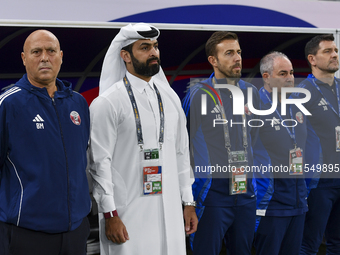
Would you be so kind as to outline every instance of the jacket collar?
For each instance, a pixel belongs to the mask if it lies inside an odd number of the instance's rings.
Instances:
[[[49,96],[46,88],[39,88],[35,86],[32,85],[29,81],[27,77],[27,74],[24,74],[22,78],[15,85],[26,90],[38,96],[51,98]],[[67,97],[72,95],[72,92],[71,83],[70,83],[66,81],[62,81],[58,79],[56,79],[56,84],[58,89],[55,93],[54,98],[62,98]]]
[[[325,85],[329,86],[330,85],[319,80],[312,74],[308,74],[307,79],[314,80],[316,80],[314,81],[318,84],[316,85]],[[335,77],[334,78],[333,86],[335,82],[338,82],[339,85],[339,79]]]
[[[268,92],[264,87],[261,87],[259,91],[260,97],[263,103],[265,104],[270,103],[267,97],[268,96],[271,100],[272,96],[272,93]]]

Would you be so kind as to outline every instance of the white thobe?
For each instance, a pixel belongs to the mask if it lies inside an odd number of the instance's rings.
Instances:
[[[164,133],[164,143],[162,147],[163,160],[162,169],[162,195],[142,195],[143,189],[142,167],[140,160],[140,148],[137,143],[136,126],[132,107],[123,80],[116,83],[94,100],[90,107],[91,120],[90,161],[90,172],[94,181],[93,194],[98,204],[101,247],[101,255],[182,255],[186,255],[185,240],[185,234],[181,201],[193,201],[191,186],[193,182],[190,166],[188,143],[188,137],[186,129],[186,119],[180,105],[180,100],[168,84],[153,78],[148,83],[134,76],[127,72],[127,77],[130,82],[137,103],[141,121],[145,149],[159,148],[159,112],[157,96],[153,90],[154,83],[160,92],[164,107],[165,128]],[[130,240],[123,244],[116,244],[108,240],[105,235],[105,222],[102,213],[117,210],[119,216],[126,227]]]

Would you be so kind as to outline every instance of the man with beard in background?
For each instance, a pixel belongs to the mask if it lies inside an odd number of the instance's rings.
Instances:
[[[334,40],[334,36],[331,34],[327,35],[319,35],[312,38],[305,46],[305,55],[311,67],[312,74],[308,75],[307,79],[301,82],[298,87],[304,88],[310,91],[311,99],[303,105],[311,114],[308,118],[307,129],[308,127],[308,133],[306,145],[306,158],[305,171],[310,178],[306,179],[307,187],[309,192],[307,201],[309,210],[306,215],[301,251],[300,255],[311,254],[317,254],[320,245],[324,234],[327,242],[327,254],[340,254],[340,181],[339,176],[340,156],[340,152],[338,131],[340,128],[340,99],[339,86],[340,80],[334,77],[339,68],[339,62],[338,49]],[[294,96],[304,98],[305,94],[301,93]]]
[[[258,130],[246,124],[257,117],[248,110],[248,104],[247,87],[252,89],[251,95],[255,109],[259,109],[260,98],[258,90],[251,84],[240,80],[242,65],[241,51],[237,35],[230,32],[220,31],[214,33],[208,40],[206,44],[206,53],[209,63],[213,66],[214,74],[210,78],[192,86],[184,99],[183,106],[188,117],[190,134],[191,164],[194,165],[195,181],[193,187],[194,197],[197,201],[197,207],[196,211],[199,219],[198,229],[196,233],[191,236],[191,244],[194,255],[219,255],[224,239],[230,255],[251,255],[251,250],[255,227],[255,219],[256,201],[252,177],[241,170],[245,167],[253,165],[252,143],[256,138]],[[233,95],[228,88],[218,88],[218,84],[228,84],[235,90],[239,89],[244,97],[244,105],[242,104],[243,115],[233,115],[233,100],[237,101],[241,100]],[[206,104],[201,103],[205,100]]]
[[[186,255],[185,233],[190,234],[196,231],[197,221],[191,187],[193,180],[190,176],[190,164],[186,120],[177,95],[170,87],[160,66],[158,43],[159,29],[143,23],[123,27],[113,41],[105,57],[100,80],[100,94],[91,105],[90,172],[94,181],[93,194],[98,204],[100,232],[101,254],[106,255],[110,254],[125,255],[137,254],[144,255]],[[182,202],[184,206],[184,214],[182,210]]]

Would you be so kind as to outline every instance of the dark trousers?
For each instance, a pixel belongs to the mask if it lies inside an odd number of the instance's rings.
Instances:
[[[311,190],[307,200],[309,208],[309,210],[306,215],[302,245],[300,255],[316,255],[323,238],[324,233],[327,241],[327,254],[332,255],[340,255],[340,188],[316,188]]]
[[[87,217],[86,217],[78,228],[72,231],[63,233],[51,234],[40,232],[30,230],[5,223],[0,222],[0,254],[3,255],[86,255],[86,245],[90,230],[90,226]]]
[[[299,255],[301,246],[305,217],[305,212],[304,214],[296,216],[281,217],[275,216],[266,216],[261,218],[255,237],[255,246],[257,255],[268,255],[266,254],[275,255]]]
[[[197,231],[194,236],[193,241],[193,255],[219,255],[223,244],[221,243],[225,240],[228,252],[228,254],[237,255],[250,255],[255,229],[256,201],[240,206],[226,207],[212,207],[206,206],[199,222]]]

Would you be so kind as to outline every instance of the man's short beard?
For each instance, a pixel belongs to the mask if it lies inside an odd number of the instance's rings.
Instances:
[[[147,77],[151,77],[158,73],[160,68],[160,62],[159,58],[155,57],[148,59],[145,64],[137,60],[132,53],[130,53],[132,62],[134,69],[135,72],[139,75]],[[149,64],[150,62],[156,60],[157,60],[158,63],[156,64],[152,64],[150,67]]]
[[[228,79],[235,79],[237,81],[239,80],[242,74],[241,75],[241,71],[238,73],[233,73],[233,68],[237,66],[241,67],[241,64],[236,64],[231,67],[230,66],[230,70],[224,70],[217,58],[218,64],[218,66],[217,67],[219,71],[220,72]]]
[[[339,67],[335,67],[333,68],[329,68],[327,69],[328,73],[334,73],[338,71],[339,69]]]
[[[333,74],[339,70],[339,68],[338,67],[334,67],[330,68],[332,67],[324,68],[320,68],[319,66],[319,69],[325,73]]]
[[[327,67],[326,69],[319,68],[323,71],[329,73],[334,73],[338,71],[339,70],[339,62],[337,62],[338,65],[336,66],[331,66],[332,62],[330,62]]]
[[[232,84],[237,84],[239,81],[241,77],[241,72],[237,73],[234,73],[230,72],[226,73],[226,72],[219,68],[218,68],[221,73],[225,76],[229,83],[230,82]]]

